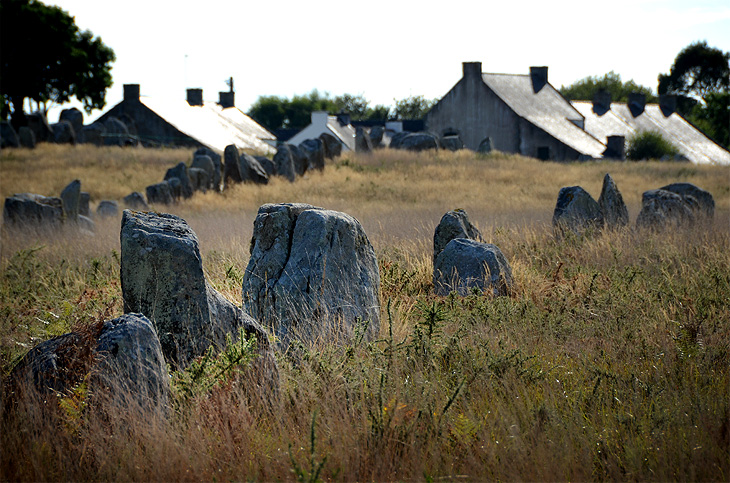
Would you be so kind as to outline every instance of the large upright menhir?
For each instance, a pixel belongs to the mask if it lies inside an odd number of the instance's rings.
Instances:
[[[356,336],[370,338],[376,335],[380,326],[379,288],[380,282],[377,262],[373,248],[359,222],[349,215],[304,204],[268,204],[260,207],[254,225],[250,259],[243,281],[243,307],[250,315],[273,329],[285,350],[294,339],[307,344],[320,340],[342,342]]]

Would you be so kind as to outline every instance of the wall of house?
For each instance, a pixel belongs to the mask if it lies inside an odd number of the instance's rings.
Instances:
[[[140,102],[132,100],[125,100],[115,106],[102,116],[99,121],[103,122],[110,117],[116,117],[124,121],[124,117],[129,116],[134,122],[134,127],[139,140],[143,145],[156,146],[172,146],[201,147],[202,144],[177,129]]]
[[[430,111],[425,118],[426,130],[440,136],[450,133],[458,133],[467,149],[476,150],[483,139],[491,137],[493,149],[509,153],[517,153],[536,158],[547,150],[550,160],[578,160],[579,153],[520,117],[483,82],[480,63],[465,63],[463,77]]]
[[[465,75],[429,112],[426,117],[426,130],[440,136],[450,133],[458,133],[467,149],[476,150],[483,139],[491,137],[494,149],[506,152],[519,152],[519,117],[500,99],[492,92],[482,80],[480,71],[468,72],[465,65]]]

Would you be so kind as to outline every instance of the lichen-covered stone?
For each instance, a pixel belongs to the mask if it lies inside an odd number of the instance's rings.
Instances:
[[[512,292],[513,282],[510,265],[501,251],[496,245],[484,243],[464,238],[455,238],[449,242],[436,258],[434,265],[434,290],[437,295],[447,295],[453,291],[463,296],[469,295],[475,289],[482,291],[489,291],[494,295],[507,295]]]

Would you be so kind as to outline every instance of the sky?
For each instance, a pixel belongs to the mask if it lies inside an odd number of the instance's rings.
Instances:
[[[218,101],[218,92],[229,90],[225,80],[233,76],[237,107],[245,111],[261,96],[277,95],[289,98],[315,90],[335,96],[346,93],[363,95],[372,104],[394,105],[394,100],[420,94],[429,99],[442,98],[462,76],[462,62],[482,62],[483,72],[527,74],[530,66],[549,66],[549,82],[558,89],[588,76],[600,76],[611,71],[656,91],[657,75],[668,72],[678,52],[692,42],[706,40],[710,46],[730,52],[730,0],[614,0],[610,3],[581,0],[411,1],[260,0],[250,1],[127,0],[123,3],[94,0],[45,0],[46,4],[59,6],[73,16],[81,30],[89,30],[115,51],[117,59],[112,67],[113,85],[107,92],[107,107],[86,117],[89,122],[122,100],[124,84],[140,84],[141,95],[169,98],[185,97],[187,88],[202,88],[205,101]],[[48,116],[55,123],[61,109],[57,106]]]

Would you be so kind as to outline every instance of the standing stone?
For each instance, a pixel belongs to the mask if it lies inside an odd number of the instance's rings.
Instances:
[[[119,213],[118,202],[111,200],[102,200],[97,207],[96,213],[98,217],[104,218],[117,217]]]
[[[0,148],[12,147],[16,148],[20,146],[20,142],[19,137],[15,130],[10,123],[6,121],[2,121],[0,124]]]
[[[692,225],[696,219],[696,214],[700,209],[700,204],[692,195],[682,195],[669,191],[658,189],[644,192],[642,196],[642,208],[637,218],[636,223],[637,227],[658,230]]]
[[[296,176],[303,176],[308,169],[308,165],[307,158],[300,148],[296,145],[288,144],[289,149],[292,155]]]
[[[171,195],[174,202],[178,202],[182,195],[182,184],[179,178],[175,177],[170,177],[165,181],[169,186]]]
[[[616,229],[629,225],[629,218],[628,211],[621,194],[611,176],[607,173],[604,177],[602,191],[598,201],[604,220],[606,227],[612,229]]]
[[[260,156],[253,156],[258,161],[260,165],[264,170],[269,178],[277,174],[276,167],[273,161],[265,156]]]
[[[261,166],[256,158],[246,153],[242,153],[239,159],[241,173],[245,176],[243,181],[251,181],[257,184],[268,184],[269,179],[267,174],[263,167]]]
[[[332,135],[328,133],[323,133],[319,135],[319,139],[323,142],[325,154],[325,158],[329,159],[333,159],[336,157],[341,155],[342,149],[342,144],[337,138]]]
[[[174,215],[125,211],[122,218],[121,238],[121,282],[125,313],[136,312],[145,314],[152,322],[158,333],[164,356],[177,368],[183,368],[195,358],[204,354],[210,346],[220,349],[224,346],[226,335],[230,334],[236,339],[240,327],[248,335],[256,338],[258,352],[271,377],[276,368],[267,336],[258,323],[212,288],[205,279],[197,237],[184,220]]]
[[[193,191],[201,191],[205,193],[209,187],[209,178],[208,173],[205,169],[190,167],[192,168],[188,168],[188,174]]]
[[[493,150],[493,142],[491,138],[492,137],[485,137],[480,143],[477,149],[477,152],[481,154],[490,154]]]
[[[553,226],[557,233],[563,234],[568,230],[580,235],[588,230],[602,228],[604,222],[600,207],[596,201],[585,190],[579,186],[561,188],[558,197],[552,220]]]
[[[75,222],[80,213],[79,211],[81,187],[81,183],[78,179],[73,181],[63,189],[60,196],[65,216],[67,221]]]
[[[406,131],[399,131],[392,135],[389,147],[392,149],[401,149],[403,140],[411,134],[410,132]]]
[[[52,198],[30,193],[21,193],[5,199],[3,215],[5,224],[20,227],[30,226],[31,227],[58,227],[62,223],[63,217],[63,206],[60,198]]]
[[[367,131],[363,128],[358,126],[356,130],[355,140],[356,152],[361,152],[366,153],[372,151],[373,145],[369,135]]]
[[[31,129],[25,126],[20,127],[18,132],[20,144],[23,147],[27,148],[32,149],[36,147],[36,140],[35,135]]]
[[[81,191],[79,198],[79,215],[87,217],[90,216],[90,210],[89,206],[90,202],[90,193]]]
[[[82,129],[78,141],[81,143],[86,143],[101,146],[105,144],[106,126],[100,122],[94,122],[93,124],[85,126]]]
[[[122,198],[126,207],[136,210],[146,211],[150,210],[143,194],[139,192],[134,192]]]
[[[187,171],[187,167],[184,162],[180,162],[175,167],[168,169],[163,180],[169,180],[172,178],[177,178],[180,182],[180,196],[187,199],[193,196],[193,190]]]
[[[58,120],[70,122],[73,128],[75,134],[79,134],[83,128],[83,113],[75,107],[71,108],[62,110]]]
[[[296,178],[296,171],[294,157],[291,149],[291,145],[287,144],[282,144],[277,148],[277,152],[274,156],[273,161],[276,167],[276,171],[279,176],[283,176],[291,182],[294,182]]]
[[[379,293],[380,281],[377,262],[373,248],[359,222],[349,215],[304,204],[268,204],[260,207],[255,221],[251,247],[251,256],[244,276],[242,293],[245,310],[273,330],[285,349],[296,338],[308,345],[318,340],[340,342],[359,336],[371,339],[377,335],[380,325]]]
[[[663,187],[659,189],[671,192],[683,196],[690,196],[698,202],[702,212],[707,218],[712,219],[714,215],[715,203],[712,195],[708,192],[690,183],[674,183]]]
[[[318,139],[308,139],[299,144],[299,148],[307,160],[308,170],[315,169],[320,171],[324,170],[325,160],[324,145],[322,141]]]
[[[450,241],[436,258],[434,265],[434,288],[437,295],[448,295],[452,290],[463,296],[469,295],[475,287],[481,291],[490,290],[493,295],[508,295],[512,292],[513,283],[511,267],[499,248],[495,245],[462,238],[457,238]]]
[[[385,130],[384,126],[373,126],[370,130],[369,135],[372,145],[374,149],[378,148],[382,148],[384,145]]]
[[[239,183],[244,181],[244,173],[241,172],[240,156],[237,147],[232,144],[227,146],[224,151],[224,174],[223,179],[226,186],[231,182]]]
[[[194,154],[194,158],[199,155],[206,155],[212,160],[214,167],[214,171],[211,177],[212,187],[215,191],[220,191],[223,178],[223,166],[220,154],[206,147],[201,147],[196,150]],[[202,166],[194,166],[198,168]]]
[[[152,185],[146,187],[146,196],[149,203],[156,204],[161,204],[168,205],[174,202],[170,185],[166,182],[163,182]]]
[[[105,132],[103,136],[104,145],[111,146],[125,146],[131,143],[131,137],[130,137],[127,125],[122,121],[115,117],[111,116],[104,122]]]
[[[14,368],[10,376],[10,388],[34,388],[40,395],[47,396],[67,393],[89,375],[90,410],[97,409],[101,405],[131,411],[156,412],[165,413],[170,393],[170,380],[157,335],[150,321],[142,314],[127,314],[115,319],[106,321],[100,326],[93,326],[50,339],[32,348]]]
[[[479,230],[470,222],[467,212],[460,209],[455,209],[444,214],[434,232],[434,247],[433,258],[435,263],[436,258],[451,240],[458,238],[470,239],[476,241],[483,242],[483,237]]]
[[[428,150],[434,150],[439,148],[438,138],[432,134],[424,132],[419,132],[415,133],[410,133],[401,139],[398,148],[418,152]]]
[[[34,133],[37,142],[48,142],[53,140],[53,132],[45,115],[39,111],[26,115],[28,126]]]
[[[208,182],[205,188],[208,189],[213,189],[217,191],[219,183],[216,186],[216,169],[211,157],[205,154],[195,154],[190,169],[202,169],[207,173]]]
[[[457,151],[463,149],[464,147],[463,141],[461,139],[458,135],[451,135],[445,136],[441,139],[441,144],[443,148],[452,151]]]
[[[51,127],[53,131],[53,142],[57,144],[69,144],[76,145],[76,134],[71,123],[72,122],[62,120],[57,123],[53,124]]]

